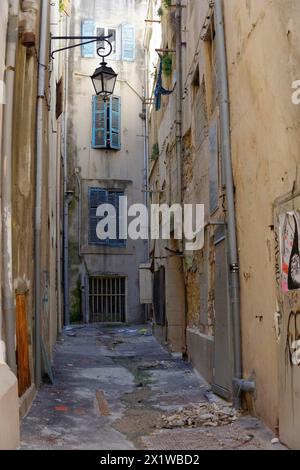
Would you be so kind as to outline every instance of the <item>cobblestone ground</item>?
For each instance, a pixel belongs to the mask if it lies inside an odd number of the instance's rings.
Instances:
[[[158,344],[147,327],[108,328],[97,326],[75,327],[63,334],[57,344],[54,365],[54,385],[44,384],[37,396],[29,413],[22,423],[22,449],[37,449],[123,450],[138,449],[163,450],[240,449],[282,449],[281,443],[275,443],[273,434],[257,419],[247,416],[235,417],[230,407],[212,394],[207,385],[194,371],[189,364],[171,355]]]

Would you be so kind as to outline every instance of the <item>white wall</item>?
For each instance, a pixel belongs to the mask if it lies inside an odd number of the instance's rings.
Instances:
[[[88,227],[88,220],[86,210],[87,188],[96,184],[112,188],[116,188],[124,183],[130,204],[144,202],[143,186],[144,182],[144,122],[140,116],[143,110],[143,92],[145,71],[143,42],[146,13],[146,0],[87,1],[75,0],[73,9],[71,34],[80,35],[82,21],[92,19],[101,27],[113,27],[118,29],[122,23],[134,24],[136,36],[135,61],[127,62],[108,58],[107,63],[119,74],[114,94],[121,97],[121,150],[117,151],[93,149],[91,145],[92,131],[92,97],[94,93],[90,77],[100,62],[100,58],[84,58],[79,47],[70,53],[69,64],[70,65],[68,114],[69,118],[68,143],[68,158],[69,184],[78,196],[78,187],[75,176],[75,169],[78,168],[82,184],[81,246],[85,263],[80,260],[72,247],[78,242],[78,201],[74,201],[70,214],[70,292],[74,289],[85,264],[89,274],[104,273],[123,275],[128,278],[128,315],[127,320],[137,322],[143,320],[139,298],[139,264],[146,260],[145,245],[143,241],[132,242],[128,240],[126,249],[107,249],[103,247],[90,246],[86,242]],[[73,300],[71,295],[71,310]]]

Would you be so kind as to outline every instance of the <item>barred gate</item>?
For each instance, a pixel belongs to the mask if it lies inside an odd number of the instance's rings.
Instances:
[[[124,323],[126,320],[126,303],[127,299],[126,290],[126,277],[112,276],[108,277],[89,277],[89,311],[90,309],[89,320],[92,323]]]

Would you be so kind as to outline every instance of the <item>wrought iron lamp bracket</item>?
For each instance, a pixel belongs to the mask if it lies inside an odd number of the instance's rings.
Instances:
[[[57,40],[78,40],[82,42],[68,46],[52,51],[52,47],[50,53],[50,59],[54,59],[55,54],[63,51],[72,49],[97,42],[103,42],[109,45],[109,52],[105,53],[101,53],[101,49],[105,51],[105,47],[101,46],[97,48],[97,55],[103,59],[103,60],[111,54],[113,49],[111,42],[109,40],[112,36],[112,34],[108,36],[50,36],[51,42]]]

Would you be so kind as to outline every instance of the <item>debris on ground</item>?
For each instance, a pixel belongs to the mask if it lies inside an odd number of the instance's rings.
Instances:
[[[106,400],[104,392],[100,390],[97,390],[96,393],[96,399],[98,403],[99,411],[102,416],[110,416],[111,413],[110,412],[109,406],[107,400]]]
[[[274,445],[278,444],[279,443],[280,443],[279,439],[277,438],[275,438],[271,440],[271,444]]]
[[[150,336],[151,334],[151,333],[148,329],[144,328],[142,329],[140,329],[139,332],[140,334],[146,336]]]
[[[204,402],[199,404],[194,404],[183,408],[178,412],[170,416],[163,416],[163,428],[170,429],[174,428],[187,427],[191,428],[204,426],[207,427],[214,427],[228,425],[236,421],[239,415],[237,411],[228,406],[221,407],[214,403],[208,403]]]

